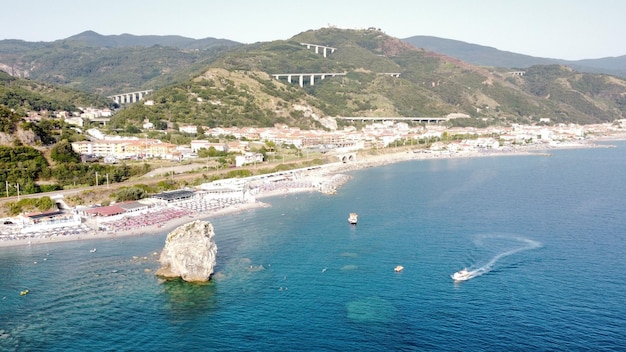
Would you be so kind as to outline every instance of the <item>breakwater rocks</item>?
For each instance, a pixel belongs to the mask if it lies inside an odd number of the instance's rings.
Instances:
[[[180,226],[168,234],[166,239],[164,248],[161,253],[159,260],[161,267],[154,273],[158,276],[166,279],[181,278],[185,281],[190,282],[207,282],[214,270],[216,263],[217,246],[214,240],[214,232],[213,225],[207,221],[196,220],[190,223]]]
[[[335,194],[338,188],[339,188],[348,181],[351,177],[347,175],[343,174],[335,174],[325,181],[321,183],[319,187],[319,191],[325,194]]]

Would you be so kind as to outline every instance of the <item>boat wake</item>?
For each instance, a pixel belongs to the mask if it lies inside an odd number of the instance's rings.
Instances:
[[[512,240],[520,244],[511,249],[506,250],[496,255],[489,261],[485,264],[477,268],[466,268],[451,275],[452,279],[456,282],[469,280],[487,273],[491,271],[496,263],[501,259],[523,251],[534,249],[541,247],[541,243],[530,239],[518,236],[496,235],[484,235],[478,240],[481,244],[483,239],[499,239]]]

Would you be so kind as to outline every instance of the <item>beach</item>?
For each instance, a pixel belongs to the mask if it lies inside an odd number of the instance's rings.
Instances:
[[[345,173],[360,169],[413,160],[490,157],[520,155],[533,155],[544,156],[549,155],[549,149],[544,146],[527,146],[494,150],[480,150],[456,152],[423,150],[415,151],[409,149],[397,152],[372,154],[368,153],[358,153],[355,160],[348,162],[336,162],[298,173],[298,180],[288,179],[275,182],[260,184],[251,188],[252,197],[244,201],[236,200],[210,207],[200,204],[201,200],[188,201],[184,204],[162,206],[140,213],[127,215],[113,219],[96,218],[84,219],[79,226],[63,228],[59,230],[42,229],[18,238],[3,238],[0,242],[0,247],[35,245],[79,240],[110,239],[131,236],[145,236],[168,232],[188,222],[200,219],[208,220],[212,218],[241,212],[270,205],[260,200],[266,198],[301,192],[321,192],[327,194],[334,194],[349,178]],[[550,147],[553,149],[562,148],[587,148],[605,146],[585,141]]]

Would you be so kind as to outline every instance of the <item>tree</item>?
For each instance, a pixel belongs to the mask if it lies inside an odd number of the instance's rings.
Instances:
[[[276,143],[272,141],[268,140],[265,140],[265,146],[267,151],[275,151],[276,145]]]
[[[168,123],[162,120],[159,120],[154,122],[154,128],[157,130],[167,130],[168,125],[166,124]]]
[[[55,161],[61,163],[76,163],[80,162],[80,155],[73,150],[71,145],[67,139],[64,139],[53,146],[51,150],[51,158]]]
[[[116,199],[118,202],[138,200],[143,198],[147,195],[144,189],[137,187],[131,187],[129,188],[124,188],[119,190],[115,195]]]
[[[55,206],[55,202],[49,197],[45,196],[38,199],[37,206],[40,211],[45,211],[51,209]]]
[[[141,132],[141,130],[137,127],[133,125],[128,125],[126,128],[126,132],[130,134],[137,134]]]

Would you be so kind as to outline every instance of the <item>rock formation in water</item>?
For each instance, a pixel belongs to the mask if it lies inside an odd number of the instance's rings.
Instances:
[[[216,262],[217,246],[214,241],[214,232],[212,224],[206,221],[196,220],[196,221],[180,226],[168,234],[162,251],[159,260],[162,266],[157,270],[156,275],[167,279],[179,277],[188,282],[205,282],[209,280],[210,276],[213,272]]]

